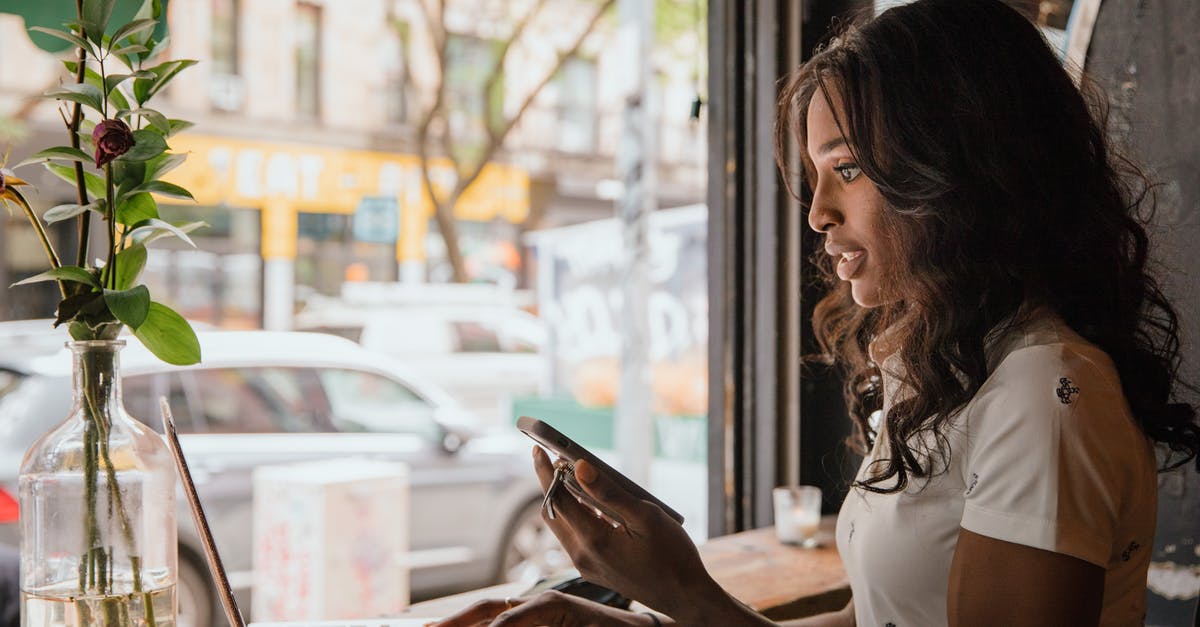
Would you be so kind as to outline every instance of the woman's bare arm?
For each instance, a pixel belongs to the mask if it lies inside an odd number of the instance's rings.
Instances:
[[[1097,565],[1066,555],[987,537],[962,529],[960,534],[951,568],[948,595],[948,617],[950,626],[988,627],[993,626],[1019,627],[1037,625],[1097,625],[1101,611],[1105,571]]]
[[[719,624],[734,627],[752,627],[778,625],[784,627],[855,627],[855,614],[852,600],[841,610],[808,617],[775,623],[724,593],[723,602],[718,604],[720,608],[714,613],[714,605],[706,605],[704,614],[679,621],[665,618],[661,620],[662,625],[675,625],[682,627]]]

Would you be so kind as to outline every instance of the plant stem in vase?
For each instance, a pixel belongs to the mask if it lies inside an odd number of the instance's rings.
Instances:
[[[174,471],[169,453],[157,434],[131,418],[122,406],[117,353],[124,341],[90,341],[70,343],[74,356],[75,405],[69,418],[30,448],[23,463],[20,486],[21,500],[41,516],[22,517],[23,559],[22,569],[23,623],[26,627],[61,625],[127,625],[163,627],[174,624],[176,558],[175,547]]]

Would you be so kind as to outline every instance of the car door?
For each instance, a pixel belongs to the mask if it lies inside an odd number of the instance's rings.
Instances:
[[[426,553],[418,561],[432,566],[481,559],[490,551],[488,521],[500,526],[508,522],[505,512],[496,509],[509,475],[504,456],[480,455],[447,451],[438,446],[445,432],[436,421],[437,407],[403,381],[380,373],[346,368],[321,368],[317,371],[329,401],[331,421],[346,437],[357,431],[371,440],[407,434],[416,434],[431,445],[425,452],[416,456],[407,451],[378,450],[379,457],[405,462],[409,466],[411,486],[410,547]]]
[[[248,366],[200,368],[126,379],[127,402],[158,414],[151,400],[164,393],[170,400],[183,450],[215,538],[235,586],[248,583],[252,553],[253,472],[258,467],[302,462],[341,456],[369,455],[381,447],[419,454],[427,445],[413,436],[398,439],[378,438],[373,442],[358,442],[341,439],[328,419],[328,404],[321,385],[312,369],[281,366]],[[180,533],[186,543],[196,540],[189,524],[182,524]]]

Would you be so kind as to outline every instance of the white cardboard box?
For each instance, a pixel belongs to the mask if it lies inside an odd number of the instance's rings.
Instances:
[[[408,549],[409,487],[407,466],[399,463],[358,459],[338,459],[308,463],[257,468],[254,474],[253,565],[252,615],[254,621],[329,620],[394,616],[406,608],[409,601],[409,572],[402,562]]]

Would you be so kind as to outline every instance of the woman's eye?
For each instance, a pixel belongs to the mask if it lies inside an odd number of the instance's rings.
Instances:
[[[849,183],[856,179],[861,174],[861,170],[856,164],[843,164],[834,167],[835,172],[842,178],[843,182]]]

